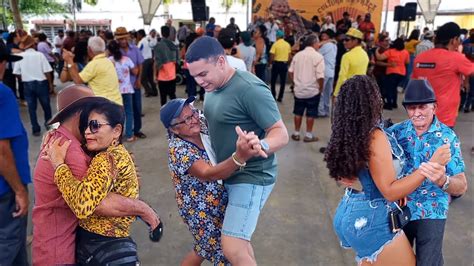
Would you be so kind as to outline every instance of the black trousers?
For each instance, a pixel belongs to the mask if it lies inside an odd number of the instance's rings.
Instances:
[[[276,98],[276,81],[278,76],[280,80],[280,88],[277,100],[280,101],[282,100],[285,88],[287,72],[288,72],[288,66],[287,62],[280,62],[276,61],[272,63],[271,76],[271,91],[274,98]]]
[[[176,98],[176,80],[173,80],[169,81],[158,81],[158,83],[160,94],[160,101],[162,106],[167,103],[167,98],[169,95],[170,100]]]
[[[397,104],[397,93],[398,95],[397,88],[398,86],[404,79],[406,77],[398,74],[390,74],[386,76],[386,81],[385,90],[386,88],[385,94],[384,92],[386,98],[384,102],[385,102],[392,107],[395,107]]]
[[[410,221],[403,229],[411,245],[415,244],[416,248],[416,266],[442,266],[444,262],[442,252],[442,247],[445,228],[446,220],[444,219],[425,219],[421,220]]]
[[[153,74],[153,64],[154,62],[152,58],[144,60],[143,65],[143,72],[141,76],[141,83],[145,90],[145,96],[156,96],[158,95],[158,91],[155,84]]]

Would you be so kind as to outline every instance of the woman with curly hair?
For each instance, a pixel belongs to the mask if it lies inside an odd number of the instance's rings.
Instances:
[[[394,202],[403,198],[420,186],[431,167],[426,165],[440,164],[445,165],[449,159],[449,149],[442,148],[438,149],[428,162],[424,163],[409,176],[405,176],[401,170],[404,163],[404,156],[403,151],[392,136],[385,133],[381,125],[383,104],[379,89],[374,80],[367,76],[358,75],[348,80],[343,84],[336,103],[331,137],[325,155],[325,159],[331,177],[348,185],[336,211],[333,225],[343,247],[353,249],[356,254],[356,260],[359,265],[390,265],[396,261],[396,265],[415,265],[415,257],[411,247],[402,230],[394,231],[389,226],[389,212],[397,208]],[[356,180],[360,181],[363,191],[358,191],[352,187]]]

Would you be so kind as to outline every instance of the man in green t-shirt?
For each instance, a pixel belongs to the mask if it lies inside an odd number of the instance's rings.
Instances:
[[[222,230],[222,243],[224,254],[232,265],[257,265],[250,242],[251,237],[256,227],[259,215],[275,184],[277,173],[277,161],[274,153],[284,147],[288,142],[288,134],[273,97],[267,85],[251,73],[237,70],[231,67],[226,60],[224,49],[215,38],[207,37],[201,37],[190,46],[186,54],[186,60],[190,73],[201,87],[207,92],[204,104],[204,113],[208,121],[210,137],[217,161],[220,162],[230,157],[235,150],[235,143],[238,137],[235,131],[237,124],[248,134],[256,134],[260,140],[260,144],[254,145],[254,149],[261,150],[260,156],[247,161],[246,165],[237,171],[224,181],[229,197]]]

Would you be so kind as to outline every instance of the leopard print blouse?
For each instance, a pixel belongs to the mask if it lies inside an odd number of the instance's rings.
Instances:
[[[69,167],[65,164],[60,165],[55,171],[54,180],[67,204],[79,219],[79,226],[86,230],[100,235],[112,237],[128,237],[130,234],[130,226],[136,220],[136,216],[108,217],[98,216],[93,214],[95,209],[106,196],[111,192],[134,199],[138,198],[139,192],[138,180],[134,164],[130,155],[123,145],[109,147],[106,151],[98,153],[92,160],[88,170],[86,176],[80,181],[74,177]]]

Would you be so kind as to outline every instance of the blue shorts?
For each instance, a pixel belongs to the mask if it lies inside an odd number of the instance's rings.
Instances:
[[[250,241],[256,227],[260,213],[274,186],[274,184],[265,186],[244,183],[240,184],[224,184],[228,194],[228,205],[224,217],[224,221],[222,229],[222,234],[228,236],[234,237]]]
[[[356,260],[359,264],[364,259],[370,262],[374,262],[384,247],[392,241],[399,233],[394,233],[389,229],[388,215],[389,211],[396,206],[382,198],[371,200],[363,193],[350,189],[346,189],[346,193],[341,200],[336,210],[333,223],[334,229],[341,242],[341,246],[345,248],[352,248],[356,254]]]

